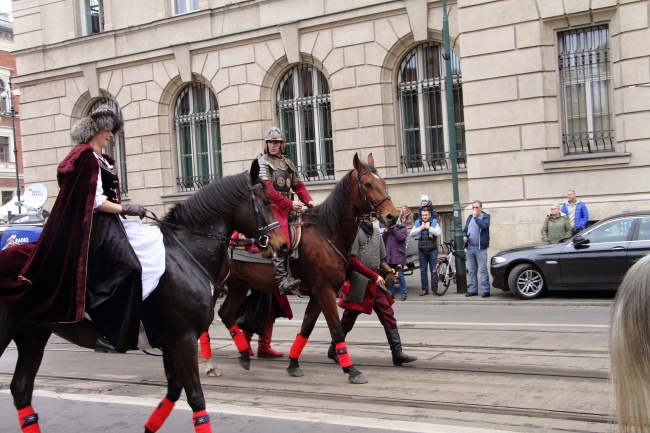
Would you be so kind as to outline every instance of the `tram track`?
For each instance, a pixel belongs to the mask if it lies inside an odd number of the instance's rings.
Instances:
[[[298,391],[286,389],[261,389],[257,384],[235,383],[223,383],[222,379],[217,379],[216,383],[203,381],[202,385],[206,395],[212,392],[224,394],[237,395],[243,394],[252,395],[266,394],[278,400],[289,398],[303,400],[308,399],[321,405],[325,400],[331,403],[352,403],[356,401],[362,401],[366,404],[383,406],[401,406],[413,409],[456,411],[461,412],[471,412],[543,419],[550,419],[605,424],[613,422],[612,417],[606,414],[588,413],[566,410],[554,410],[530,408],[516,408],[499,405],[481,404],[389,396],[362,396],[304,389]],[[74,393],[87,391],[87,387],[81,388],[74,385],[83,382],[87,384],[95,383],[105,385],[125,386],[130,387],[134,386],[160,389],[159,395],[163,395],[168,385],[164,379],[158,380],[150,378],[136,379],[126,379],[99,377],[91,375],[75,374],[58,375],[54,374],[39,374],[36,378],[40,381],[47,380],[47,387]],[[7,384],[13,375],[0,372],[0,377],[5,377]],[[306,366],[310,364],[325,364],[318,361],[300,361]],[[375,367],[395,368],[375,365]],[[565,375],[564,377],[570,378],[574,376]],[[5,387],[0,383],[0,389]],[[230,362],[237,362],[234,358]],[[224,361],[226,357],[219,358]]]

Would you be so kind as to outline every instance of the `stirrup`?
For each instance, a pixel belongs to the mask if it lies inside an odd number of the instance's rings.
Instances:
[[[298,290],[301,282],[301,280],[297,279],[291,281],[287,278],[285,278],[282,283],[280,283],[278,288],[281,295],[285,295],[289,293],[291,293]]]

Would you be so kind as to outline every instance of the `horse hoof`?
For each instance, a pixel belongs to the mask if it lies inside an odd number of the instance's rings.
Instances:
[[[287,372],[288,372],[290,376],[295,377],[303,377],[304,375],[300,368],[299,367],[297,368],[287,368]]]
[[[242,359],[241,357],[237,360],[239,361],[239,365],[246,370],[250,370],[250,360]]]
[[[206,371],[206,375],[210,377],[218,377],[222,376],[222,372],[217,368],[208,368]]]
[[[355,376],[349,376],[349,382],[352,384],[364,384],[368,383],[368,380],[361,374],[359,374]]]

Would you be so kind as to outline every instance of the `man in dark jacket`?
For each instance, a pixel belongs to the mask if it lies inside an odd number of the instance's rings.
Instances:
[[[480,271],[481,279],[482,297],[486,298],[490,296],[490,285],[487,267],[487,249],[489,245],[489,235],[490,215],[482,211],[482,202],[477,200],[472,203],[472,214],[468,216],[463,234],[467,249],[466,259],[470,282],[470,287],[466,297],[476,296],[478,292],[477,270]]]

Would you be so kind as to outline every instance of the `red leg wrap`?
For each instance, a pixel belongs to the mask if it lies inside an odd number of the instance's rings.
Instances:
[[[336,353],[339,359],[339,363],[342,368],[351,366],[352,362],[348,353],[346,342],[336,343]]]
[[[38,414],[34,412],[32,406],[29,406],[22,409],[18,410],[18,414],[19,422],[21,429],[22,433],[41,433],[40,428],[38,422]]]
[[[206,410],[201,410],[203,411],[198,411],[193,413],[193,420],[194,428],[196,433],[212,433],[209,415],[208,415]]]
[[[159,404],[150,417],[146,423],[145,426],[149,431],[154,432],[158,431],[170,414],[175,405],[175,403],[165,397]]]
[[[245,337],[240,329],[237,325],[233,325],[229,330],[231,336],[237,348],[238,352],[248,351],[249,345]]]
[[[201,352],[201,357],[204,359],[208,359],[212,357],[212,353],[210,343],[210,338],[208,332],[203,332],[205,333],[202,333],[199,340]]]
[[[304,338],[299,334],[298,333],[291,348],[289,353],[289,357],[293,359],[299,359],[300,356],[304,348],[308,341],[308,338]]]

